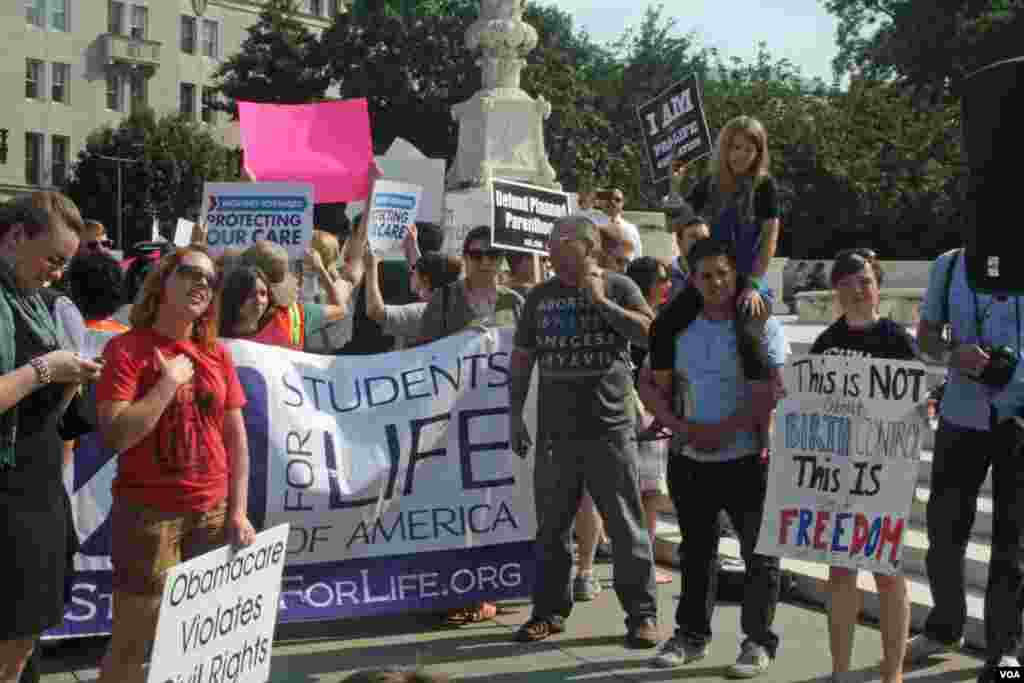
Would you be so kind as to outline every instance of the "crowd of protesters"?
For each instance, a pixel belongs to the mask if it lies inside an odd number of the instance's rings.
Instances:
[[[30,657],[42,632],[61,623],[78,540],[62,475],[76,439],[94,429],[120,456],[112,507],[113,629],[99,679],[105,683],[142,681],[167,569],[220,545],[249,545],[256,533],[247,516],[248,449],[242,411],[247,401],[223,339],[241,339],[293,350],[334,355],[370,354],[423,345],[468,329],[515,328],[509,387],[509,444],[514,453],[535,452],[538,564],[531,617],[515,634],[520,642],[536,642],[564,632],[575,603],[595,599],[602,589],[591,570],[597,549],[604,546],[614,565],[614,590],[626,615],[626,645],[659,649],[651,664],[672,669],[704,658],[710,648],[722,525],[735,529],[747,573],[740,621],[745,637],[729,676],[752,677],[765,673],[781,648],[774,620],[780,589],[780,559],[755,553],[768,482],[771,415],[786,391],[781,379],[789,348],[764,277],[778,242],[780,217],[764,128],[755,119],[740,116],[722,128],[707,176],[686,193],[674,182],[665,215],[678,257],[670,262],[644,255],[638,229],[624,219],[621,189],[580,192],[580,210],[555,222],[547,256],[505,251],[493,244],[489,226],[471,229],[459,250],[442,251],[444,232],[431,222],[408,226],[401,260],[383,260],[369,248],[365,214],[348,231],[322,221],[301,264],[292,263],[283,247],[265,241],[212,258],[199,225],[188,248],[148,245],[119,263],[101,224],[83,219],[72,202],[56,192],[38,192],[0,206],[0,529],[18,557],[0,570],[0,683],[31,679]],[[1021,587],[1020,442],[1007,424],[1014,409],[987,383],[985,342],[1020,342],[1020,316],[995,314],[1013,303],[971,291],[955,254],[945,254],[934,266],[919,334],[929,355],[948,353],[953,377],[942,401],[932,497],[928,505],[928,569],[937,601],[924,634],[908,642],[909,602],[903,576],[875,575],[882,603],[883,683],[900,683],[904,664],[962,643],[964,623],[963,556],[975,499],[990,462],[997,469],[996,524],[986,614],[990,666],[1011,663],[1021,635]],[[912,360],[920,355],[914,338],[878,312],[883,270],[874,251],[859,249],[838,253],[830,277],[843,315],[814,342],[811,352]],[[657,585],[675,580],[654,566],[656,516],[667,495],[684,525],[683,590],[672,635],[663,641],[657,619]],[[854,571],[832,566],[828,624],[835,682],[847,675],[860,600]],[[498,607],[485,601],[443,615],[451,626],[493,619]],[[524,420],[525,403],[533,369],[538,370],[538,424],[532,433]],[[114,333],[100,357],[88,357],[87,330]],[[428,680],[400,672],[378,672],[357,680]],[[989,454],[966,465],[955,451],[966,449]],[[984,308],[983,322],[964,311]]]

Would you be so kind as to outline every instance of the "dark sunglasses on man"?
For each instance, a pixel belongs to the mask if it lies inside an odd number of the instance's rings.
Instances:
[[[498,260],[503,256],[503,252],[501,249],[493,248],[487,249],[468,249],[464,252],[466,256],[474,260],[479,260],[485,256],[493,260]]]

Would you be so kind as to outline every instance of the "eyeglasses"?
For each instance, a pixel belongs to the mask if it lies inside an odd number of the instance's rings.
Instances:
[[[500,259],[503,254],[502,250],[494,248],[489,249],[468,249],[464,252],[466,256],[477,261],[485,256],[493,260]]]
[[[115,243],[110,239],[104,239],[102,240],[93,240],[88,242],[86,246],[90,249],[94,250],[102,247],[106,249],[112,249]]]
[[[836,261],[850,258],[855,256],[870,261],[874,261],[879,259],[878,255],[874,250],[867,248],[852,248],[850,249],[844,249],[837,252],[835,259]]]
[[[624,203],[624,197],[620,196],[614,196],[610,198],[610,201],[617,203]]]
[[[202,285],[213,290],[216,287],[217,279],[216,275],[208,272],[200,267],[184,264],[180,264],[175,268],[175,273],[184,279],[188,280],[192,285]]]

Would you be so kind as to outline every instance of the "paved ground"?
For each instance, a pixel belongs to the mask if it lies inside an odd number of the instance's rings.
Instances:
[[[275,647],[270,683],[340,683],[347,674],[360,669],[389,665],[420,665],[448,674],[458,681],[486,681],[490,683],[549,683],[565,681],[650,683],[683,679],[695,683],[722,681],[724,669],[735,660],[740,643],[738,605],[720,604],[715,617],[715,637],[708,659],[671,672],[648,667],[653,650],[625,650],[623,617],[610,583],[610,566],[597,566],[607,588],[596,601],[577,605],[566,633],[532,645],[518,644],[511,637],[517,627],[528,618],[530,606],[527,601],[504,603],[496,621],[458,629],[436,628],[437,619],[412,615],[330,623],[280,626]],[[782,604],[777,612],[776,627],[783,640],[778,660],[760,680],[787,683],[827,683],[830,664],[825,616],[819,609],[808,605]],[[45,651],[43,683],[69,683],[94,680],[105,640],[93,639],[65,643]],[[939,658],[907,675],[917,683],[952,683],[975,680],[982,661],[970,654],[958,653]],[[854,658],[857,683],[876,681],[881,649],[877,628],[864,624],[857,631]],[[669,635],[680,584],[660,586],[659,605],[663,634]]]

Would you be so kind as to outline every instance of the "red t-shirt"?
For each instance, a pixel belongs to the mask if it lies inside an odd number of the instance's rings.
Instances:
[[[155,353],[158,348],[167,361],[183,353],[194,362],[195,373],[192,380],[180,386],[175,397],[161,416],[155,428],[138,443],[119,456],[118,473],[113,485],[113,494],[128,501],[170,512],[207,511],[226,499],[228,492],[229,464],[223,438],[224,412],[243,407],[246,401],[230,354],[219,342],[212,351],[206,351],[189,341],[175,341],[148,328],[135,328],[107,342],[104,353],[105,364],[97,388],[97,401],[137,401],[143,399],[161,376]]]

